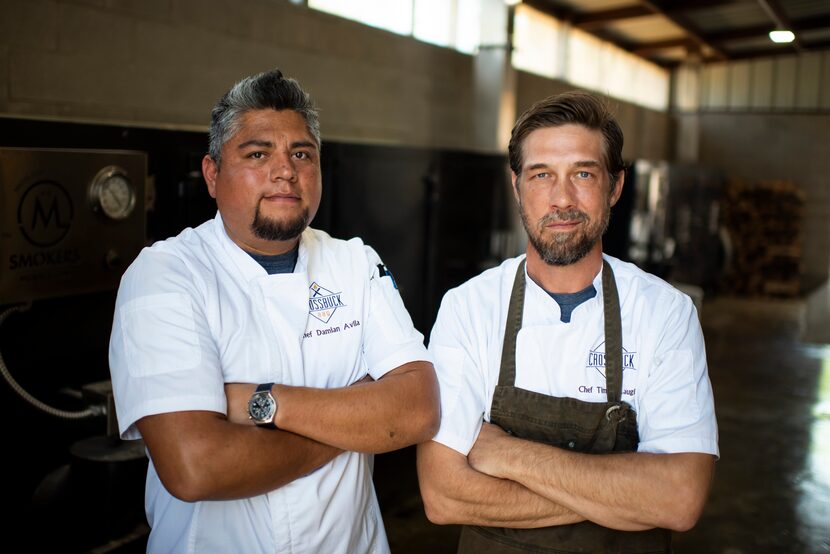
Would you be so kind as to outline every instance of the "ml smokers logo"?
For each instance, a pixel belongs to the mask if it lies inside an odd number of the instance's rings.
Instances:
[[[23,195],[18,206],[17,217],[19,228],[28,242],[37,247],[50,247],[61,241],[68,234],[73,218],[73,207],[69,196],[62,186],[54,182],[48,181],[40,181],[29,187]]]
[[[309,288],[310,292],[309,301],[309,314],[316,318],[324,323],[328,323],[337,308],[347,306],[340,300],[341,292],[335,293],[321,286],[313,281]]]

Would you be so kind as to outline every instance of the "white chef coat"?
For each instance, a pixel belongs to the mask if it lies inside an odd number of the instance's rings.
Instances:
[[[711,385],[708,376],[703,338],[696,310],[690,298],[658,278],[613,257],[605,256],[614,271],[621,307],[623,359],[623,401],[630,403],[636,412],[640,440],[638,451],[659,453],[700,452],[718,455],[717,430]],[[520,257],[510,259],[448,292],[444,298],[429,343],[440,385],[442,416],[440,430],[433,439],[467,456],[475,441],[483,420],[489,421],[493,393],[498,381],[505,325],[509,300]],[[599,294],[576,307],[568,324],[560,321],[560,305],[527,275],[522,326],[517,338],[516,387],[551,396],[574,398],[590,402],[606,402],[602,271],[592,282]]]
[[[359,239],[336,240],[320,230],[306,229],[301,237],[294,273],[270,275],[228,237],[218,213],[215,219],[143,250],[125,274],[119,290],[110,345],[110,363],[120,431],[123,439],[140,438],[134,422],[147,415],[177,411],[202,410],[226,413],[225,382],[275,383],[323,388],[344,387],[368,374],[376,379],[406,362],[431,359],[404,306],[392,278],[379,276],[379,256]],[[146,483],[146,510],[151,529],[149,552],[257,552],[328,553],[389,552],[372,482],[368,455],[346,451],[321,468],[270,493],[241,500],[186,503],[171,496],[160,481],[151,460]]]

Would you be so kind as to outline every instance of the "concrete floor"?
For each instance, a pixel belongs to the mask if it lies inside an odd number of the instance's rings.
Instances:
[[[674,535],[674,549],[679,554],[717,553],[722,554],[790,553],[807,554],[830,552],[830,345],[811,345],[800,342],[804,316],[804,302],[717,299],[703,303],[702,318],[719,425],[721,454],[710,499],[698,525],[688,533]],[[454,552],[459,528],[434,526],[425,519],[417,487],[412,448],[378,457],[374,476],[392,550],[396,554]]]

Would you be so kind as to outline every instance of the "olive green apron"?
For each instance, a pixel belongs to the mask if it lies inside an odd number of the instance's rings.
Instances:
[[[635,451],[639,442],[635,412],[629,404],[621,401],[622,385],[622,348],[620,307],[613,271],[607,262],[603,262],[602,286],[603,290],[607,402],[587,402],[572,398],[553,397],[515,387],[516,361],[516,339],[522,324],[525,284],[524,259],[518,266],[508,309],[499,379],[491,405],[491,422],[517,437],[579,452],[601,453]],[[536,552],[543,553],[670,553],[670,531],[661,529],[633,532],[617,531],[587,521],[574,524],[535,529],[513,529],[490,527],[464,526],[457,552],[469,554]]]

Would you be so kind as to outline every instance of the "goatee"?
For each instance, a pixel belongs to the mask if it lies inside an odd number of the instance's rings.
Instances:
[[[577,209],[557,210],[549,213],[540,219],[534,227],[529,221],[523,205],[520,200],[519,205],[521,218],[531,244],[547,264],[557,266],[565,266],[573,264],[584,258],[593,248],[601,238],[608,226],[610,213],[610,205],[606,206],[598,221],[592,221],[587,214]],[[547,225],[558,220],[583,224],[571,232],[552,232],[547,239],[542,237]]]
[[[253,221],[251,224],[251,229],[254,235],[261,239],[272,241],[284,241],[293,239],[297,237],[304,231],[308,224],[309,217],[308,208],[304,209],[302,214],[291,220],[283,221],[272,219],[262,215],[258,203]]]

